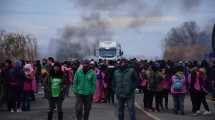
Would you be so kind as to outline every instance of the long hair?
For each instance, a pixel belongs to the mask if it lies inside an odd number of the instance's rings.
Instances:
[[[197,76],[196,71],[197,70],[193,70],[191,73],[191,85],[194,85],[196,81]]]
[[[62,78],[64,75],[64,73],[61,68],[61,64],[57,62],[54,64],[54,68],[53,66],[50,72],[50,76],[53,77]],[[59,71],[56,72],[54,69],[55,66],[59,67]]]
[[[203,73],[198,70],[193,70],[191,73],[191,85],[194,85],[197,79],[198,79],[199,79],[199,83],[201,87],[203,84],[203,78],[204,80],[203,75]],[[197,73],[198,71],[199,73],[198,74],[200,75],[197,75]],[[198,78],[197,78],[197,77],[198,77]]]

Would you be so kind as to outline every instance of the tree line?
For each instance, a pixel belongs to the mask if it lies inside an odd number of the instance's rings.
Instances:
[[[185,22],[179,26],[177,27],[172,28],[168,33],[165,39],[164,40],[163,49],[164,47],[164,56],[163,54],[164,59],[176,60],[199,60],[203,59],[205,54],[212,51],[212,44],[211,46],[212,40],[211,41],[212,31],[212,26],[210,26],[205,29],[200,29],[196,22],[192,21],[188,21],[190,22]]]
[[[3,30],[0,30],[0,54],[1,58],[0,61],[3,61],[7,59],[13,59],[11,60],[20,59],[31,60],[35,60],[37,56],[37,39],[31,35],[29,34],[18,33],[12,32],[7,32]]]

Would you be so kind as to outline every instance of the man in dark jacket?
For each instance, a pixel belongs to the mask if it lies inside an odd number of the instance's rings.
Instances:
[[[118,69],[114,72],[113,79],[113,84],[112,84],[114,92],[115,92],[117,97],[118,103],[118,120],[124,120],[124,108],[126,103],[127,103],[130,117],[130,120],[136,120],[135,109],[134,105],[135,99],[135,90],[138,84],[138,76],[136,72],[133,68],[129,68],[128,66],[128,62],[126,59],[122,59],[120,62],[120,64],[119,69]]]
[[[110,103],[114,104],[114,92],[112,88],[112,85],[113,75],[116,68],[115,69],[114,62],[113,61],[109,61],[109,66],[108,64],[107,72],[108,86],[108,94],[107,99],[108,103]]]
[[[4,72],[4,77],[6,82],[7,94],[7,98],[8,110],[11,112],[15,112],[16,110],[17,96],[18,92],[17,92],[19,89],[19,82],[16,76],[16,71],[14,66],[11,60],[6,60],[6,68]]]
[[[210,76],[209,77],[211,78],[209,78],[212,82],[212,93],[213,101],[215,101],[215,61],[214,61],[212,66],[210,70]]]

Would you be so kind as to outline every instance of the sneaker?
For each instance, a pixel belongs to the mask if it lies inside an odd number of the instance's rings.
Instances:
[[[17,109],[17,112],[22,112],[22,109]]]
[[[199,109],[197,112],[193,114],[193,116],[197,116],[200,115],[201,111]]]
[[[202,112],[199,110],[195,113],[200,114]]]
[[[154,112],[154,109],[153,108],[149,108],[148,111],[150,112]]]
[[[12,113],[14,113],[14,110],[12,109],[9,111]]]
[[[193,116],[198,116],[200,114],[194,113]]]
[[[203,112],[203,115],[211,115],[212,114],[211,111],[207,111]]]
[[[177,115],[179,113],[177,112],[179,111],[175,110],[172,112]]]

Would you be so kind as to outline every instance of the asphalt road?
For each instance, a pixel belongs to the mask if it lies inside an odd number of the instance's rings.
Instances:
[[[46,99],[44,99],[40,96],[37,96],[37,98],[35,102],[32,102],[32,110],[29,112],[16,113],[16,112],[13,113],[7,112],[5,106],[4,108],[0,108],[0,120],[47,120],[48,103]],[[93,104],[92,109],[90,116],[90,120],[117,120],[117,114],[116,109],[114,105],[106,104]],[[67,98],[64,101],[63,107],[64,115],[64,120],[75,120],[75,113],[74,109],[75,101],[75,96]],[[143,112],[137,109],[137,120],[152,120],[149,118],[147,118],[147,116],[143,114]],[[52,120],[57,120],[57,115],[55,112],[54,119]],[[126,120],[130,120],[128,118],[128,114],[126,114]]]
[[[184,107],[185,111],[185,115],[177,115],[173,114],[173,102],[172,97],[173,96],[169,95],[169,110],[167,110],[159,112],[147,112],[152,116],[158,118],[154,120],[215,120],[215,102],[213,102],[209,100],[208,101],[209,106],[212,113],[211,115],[207,115],[205,116],[201,115],[195,116],[191,115],[194,113],[191,112],[192,108],[192,104],[189,96],[186,96],[185,101],[185,105]],[[143,98],[143,94],[137,94],[136,97],[136,103],[137,101],[139,105],[143,107],[142,108],[144,107],[142,100]],[[203,113],[204,109],[203,104],[201,107],[201,110]]]

